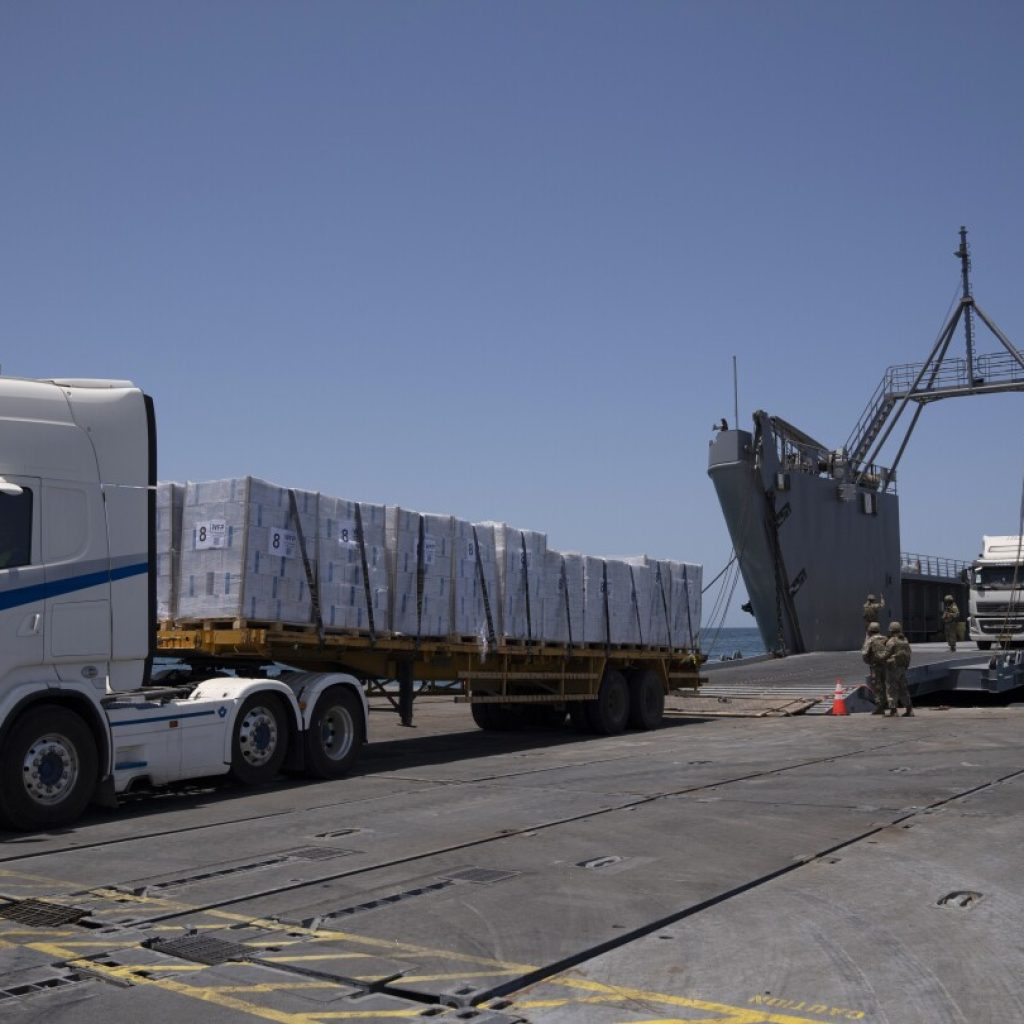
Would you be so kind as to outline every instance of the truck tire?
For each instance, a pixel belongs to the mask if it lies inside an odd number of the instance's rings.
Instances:
[[[511,706],[495,704],[471,704],[471,713],[477,726],[485,731],[505,732],[514,730],[521,725],[523,720],[517,709]]]
[[[622,673],[615,669],[606,667],[596,700],[587,702],[588,716],[591,728],[595,733],[603,735],[617,735],[624,731],[628,723],[630,712],[630,697],[629,688]]]
[[[549,704],[528,704],[523,707],[523,712],[526,728],[533,730],[550,731],[563,728],[566,720],[566,711],[564,707],[560,707]]]
[[[357,695],[348,687],[336,686],[328,689],[319,696],[312,712],[306,736],[306,771],[311,777],[325,779],[338,778],[346,774],[358,757],[364,738],[363,706]]]
[[[46,704],[33,707],[16,720],[5,740],[0,760],[0,822],[13,829],[24,831],[62,826],[72,823],[87,806],[96,786],[98,761],[95,738],[85,721],[75,712],[57,705]]]
[[[628,680],[630,699],[629,717],[628,721],[631,728],[648,731],[657,728],[661,725],[664,713],[665,695],[661,680],[657,673],[650,669],[642,669],[631,673]]]
[[[569,703],[569,718],[570,726],[574,731],[585,734],[593,734],[590,722],[588,707],[593,701],[573,701]]]
[[[288,732],[281,700],[272,693],[258,693],[247,698],[240,708],[233,727],[230,776],[244,785],[254,786],[270,782],[279,772],[287,752]]]
[[[985,651],[991,649],[992,645],[992,641],[987,641],[977,640],[976,643],[977,649]]]

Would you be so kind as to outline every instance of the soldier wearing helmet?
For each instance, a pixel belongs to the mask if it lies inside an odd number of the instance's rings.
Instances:
[[[868,630],[861,651],[863,660],[867,663],[869,670],[869,683],[875,696],[876,708],[871,714],[883,715],[888,705],[887,694],[885,656],[886,637],[881,634],[880,625],[876,620],[868,624]]]
[[[951,651],[955,651],[958,631],[959,610],[952,596],[948,594],[943,599],[944,605],[942,615],[942,620],[945,639]]]
[[[903,705],[905,709],[904,716],[910,716],[914,714],[907,684],[907,671],[911,658],[911,646],[903,633],[901,623],[894,620],[889,627],[889,636],[885,643],[884,659],[886,672],[886,686],[890,717],[895,717],[899,706]]]
[[[881,612],[885,605],[884,596],[878,601],[873,593],[867,595],[867,598],[863,606],[863,616],[866,632],[871,622],[879,622],[881,617]]]

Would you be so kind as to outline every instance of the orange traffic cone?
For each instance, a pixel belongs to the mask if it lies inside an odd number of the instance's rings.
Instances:
[[[845,716],[849,714],[846,707],[842,684],[841,680],[837,679],[833,699],[833,705],[830,714],[834,716]]]

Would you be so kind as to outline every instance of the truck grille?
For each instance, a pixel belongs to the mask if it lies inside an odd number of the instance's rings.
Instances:
[[[988,635],[1014,634],[1024,631],[1024,620],[1015,618],[1009,619],[1001,618],[990,620],[978,620],[978,627],[981,632]]]

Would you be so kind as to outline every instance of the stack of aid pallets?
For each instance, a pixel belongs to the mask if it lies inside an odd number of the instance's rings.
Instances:
[[[696,647],[700,625],[702,566],[645,557],[614,559],[550,550],[545,534],[493,522],[473,523],[448,515],[430,514],[281,487],[250,476],[182,485],[162,482],[157,489],[157,582],[159,619],[183,623],[226,620],[316,627],[338,632],[494,642]]]

